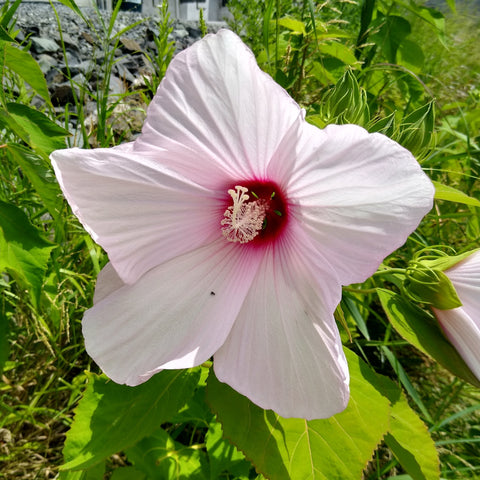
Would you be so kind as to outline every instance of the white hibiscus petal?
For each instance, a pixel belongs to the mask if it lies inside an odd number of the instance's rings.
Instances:
[[[73,149],[55,151],[51,156],[55,172],[63,191],[75,214],[96,242],[106,250],[117,272],[125,283],[132,283],[148,270],[171,258],[210,242],[221,235],[220,220],[223,216],[224,204],[211,192],[164,168],[153,154],[136,155],[131,150],[131,143],[114,148],[89,150]]]
[[[309,419],[328,417],[343,410],[347,406],[349,395],[349,376],[338,330],[333,317],[333,312],[340,299],[341,288],[334,274],[318,264],[318,258],[312,254],[307,241],[303,241],[299,231],[295,235],[285,239],[282,245],[272,247],[264,258],[256,278],[228,338],[214,356],[214,368],[218,378],[246,396],[262,408],[272,409],[283,417],[299,417]]]
[[[474,321],[462,307],[448,310],[441,310],[432,308],[445,334],[455,348],[476,377],[480,380],[480,352],[479,348],[480,342],[480,327],[479,323]]]
[[[300,108],[286,92],[258,67],[254,55],[232,31],[222,30],[214,35],[209,35],[189,48],[180,53],[173,59],[157,92],[149,107],[142,133],[133,146],[138,151],[147,151],[156,147],[167,151],[162,153],[162,163],[205,186],[217,185],[218,172],[234,181],[240,178],[264,178],[267,164],[284,136],[301,113]]]
[[[83,331],[87,352],[114,382],[136,385],[147,380],[155,373],[164,368],[187,368],[204,362],[222,345],[230,330],[250,287],[261,260],[261,251],[253,252],[245,248],[219,241],[169,261],[148,272],[133,285],[125,285],[102,298],[105,287],[101,285],[97,303],[84,314]],[[110,279],[113,272],[107,269],[104,280]]]
[[[477,325],[480,329],[480,250],[473,253],[463,260],[447,270],[445,272],[452,282],[463,305],[463,308]]]
[[[330,262],[338,273],[343,284],[361,282],[373,274],[385,257],[403,244],[432,206],[434,191],[433,185],[410,152],[381,134],[370,134],[360,127],[351,125],[331,125],[322,131],[306,124],[302,141],[298,144],[295,165],[288,181],[287,194],[292,203],[291,213],[303,223],[316,244],[321,255]]]
[[[125,284],[118,275],[110,261],[104,267],[98,274],[95,289],[93,301],[94,305],[99,302],[112,293],[117,290],[126,285]]]

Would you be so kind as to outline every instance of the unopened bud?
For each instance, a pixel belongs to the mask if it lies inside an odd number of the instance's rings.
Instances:
[[[399,143],[406,148],[411,151],[413,155],[419,158],[423,157],[428,151],[432,140],[434,125],[434,106],[432,101],[409,114],[402,120],[397,133],[394,138]]]
[[[361,125],[366,125],[369,120],[369,112],[366,93],[364,89],[360,87],[352,71],[348,69],[343,76],[326,96],[322,108],[323,115],[328,123],[346,124],[349,123]]]

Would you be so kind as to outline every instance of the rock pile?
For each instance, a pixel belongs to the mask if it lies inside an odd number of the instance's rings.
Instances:
[[[99,82],[104,82],[105,62],[112,64],[109,81],[109,96],[116,104],[110,120],[116,135],[127,141],[139,130],[143,122],[145,106],[140,95],[127,95],[123,100],[121,96],[145,85],[145,79],[154,72],[151,60],[158,53],[154,39],[158,29],[158,17],[145,17],[141,13],[120,11],[109,35],[110,12],[81,8],[84,18],[62,4],[54,3],[55,10],[47,3],[22,2],[16,13],[17,40],[30,44],[30,52],[37,61],[47,81],[51,95],[52,102],[60,115],[67,107],[70,111],[70,130],[78,135],[76,104],[79,98],[85,98],[83,118],[89,129],[94,129],[97,124],[98,100]],[[169,40],[174,42],[176,51],[186,48],[202,36],[197,22],[175,22]],[[210,31],[215,31],[225,25],[220,23],[208,26]],[[91,142],[95,144],[93,135]],[[128,28],[137,23],[136,27]]]

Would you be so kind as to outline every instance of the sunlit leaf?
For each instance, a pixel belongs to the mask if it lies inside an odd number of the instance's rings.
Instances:
[[[56,218],[60,214],[62,199],[62,195],[52,168],[46,165],[46,161],[31,150],[21,145],[11,143],[6,145],[6,151],[11,160],[18,164],[22,171],[28,178],[43,202],[48,209],[51,215]]]
[[[292,17],[287,16],[280,19],[279,18],[278,24],[296,33],[300,33],[301,34],[306,35],[306,30],[304,22],[297,20]]]
[[[46,81],[38,64],[29,53],[6,41],[0,40],[0,61],[2,65],[7,67],[21,77],[25,82],[29,84],[31,88],[47,102],[50,103],[50,98]]]
[[[380,378],[365,365],[354,353],[346,351],[351,377],[351,398],[346,411],[324,420],[285,419],[270,411],[263,410],[225,384],[219,382],[212,373],[207,383],[207,399],[223,426],[225,436],[235,444],[255,465],[256,469],[272,480],[303,478],[329,480],[336,478],[344,480],[358,480],[377,445],[389,428],[389,401],[376,389]]]
[[[184,480],[206,480],[208,477],[208,465],[205,454],[201,449],[196,446],[186,446],[173,440],[167,432],[162,429],[158,429],[153,435],[145,438],[126,451],[127,458],[134,464],[137,469],[145,473],[148,479]]]
[[[210,426],[205,439],[205,445],[209,459],[210,469],[210,479],[215,480],[219,478],[221,473],[225,470],[232,471],[234,470],[238,476],[240,470],[243,475],[248,476],[250,468],[250,463],[245,460],[245,457],[236,447],[223,437],[223,432],[221,424],[214,421]]]
[[[23,211],[13,205],[0,201],[0,272],[7,271],[26,289],[31,289],[34,301],[38,300],[51,251],[55,246],[45,239],[31,223]]]
[[[200,376],[200,369],[189,370],[165,370],[155,375],[147,382],[136,387],[119,385],[102,376],[88,374],[88,384],[83,397],[75,411],[74,421],[68,433],[64,449],[65,464],[61,469],[86,469],[113,454],[134,445],[143,438],[153,434],[161,424],[173,416],[192,394]]]
[[[69,132],[51,120],[44,114],[35,109],[21,104],[11,102],[6,104],[6,112],[3,113],[2,121],[9,126],[11,130],[33,149],[47,156],[54,150],[61,149],[66,147],[65,138],[69,136]]]
[[[480,207],[480,201],[473,197],[468,196],[463,192],[455,188],[450,186],[444,185],[436,181],[432,181],[435,187],[435,200],[443,200],[460,203],[473,206]]]
[[[318,49],[322,54],[329,55],[336,58],[340,60],[347,65],[352,65],[357,63],[357,59],[351,49],[346,46],[342,43],[337,42],[333,42],[325,43],[327,42],[322,42],[318,44]]]
[[[447,340],[434,318],[421,309],[412,304],[399,295],[390,291],[382,289],[376,289],[383,308],[390,322],[398,333],[406,340],[424,353],[431,357],[457,376],[479,387],[480,383],[472,373],[456,350]]]

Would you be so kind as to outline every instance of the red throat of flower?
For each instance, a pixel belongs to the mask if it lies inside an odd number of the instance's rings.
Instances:
[[[225,211],[224,216],[221,222],[222,228],[222,233],[227,240],[232,242],[257,244],[273,241],[278,237],[286,224],[288,215],[287,203],[279,187],[272,182],[249,181],[227,190],[233,202]]]

